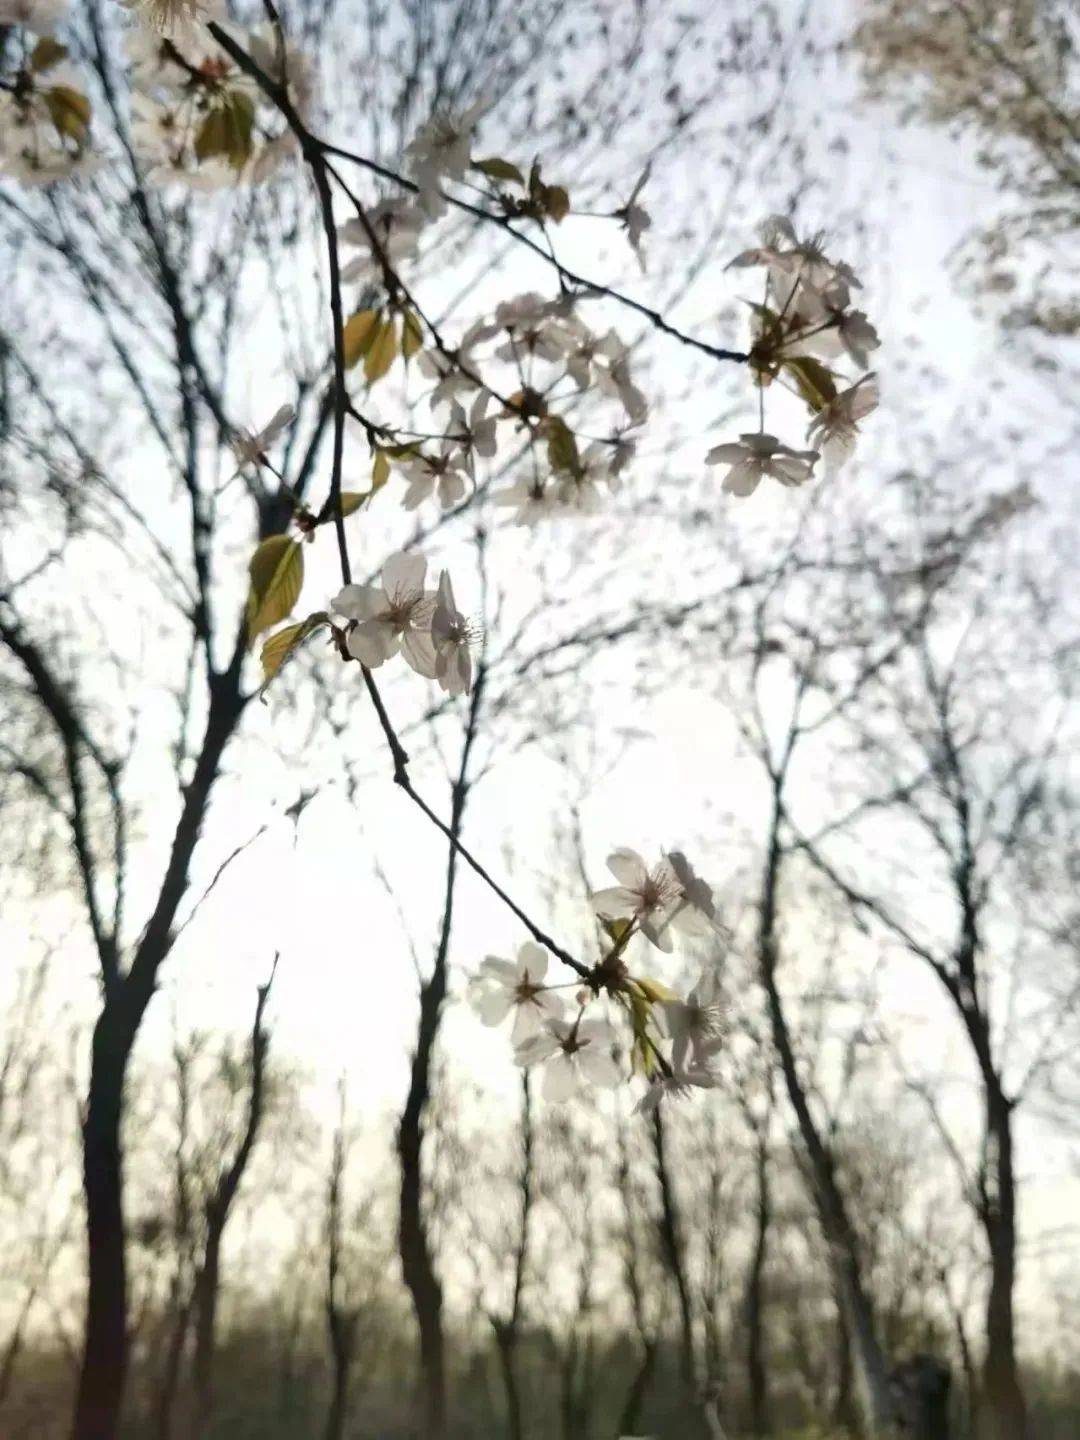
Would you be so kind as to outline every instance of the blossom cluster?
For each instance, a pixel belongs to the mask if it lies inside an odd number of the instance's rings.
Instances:
[[[471,648],[477,632],[456,606],[449,574],[442,571],[435,592],[425,589],[426,559],[418,552],[401,552],[391,555],[383,564],[380,585],[346,584],[332,602],[332,610],[348,622],[343,641],[348,654],[371,670],[400,653],[415,672],[436,682],[451,696],[471,690],[473,672]]]
[[[551,1101],[565,1101],[590,1086],[614,1087],[632,1070],[643,1074],[651,1081],[637,1108],[650,1110],[666,1095],[683,1094],[693,1088],[711,1088],[719,1082],[714,1063],[724,1041],[724,1018],[717,965],[710,965],[684,1000],[654,979],[633,975],[624,958],[631,937],[641,935],[660,951],[671,952],[675,936],[715,940],[721,929],[713,891],[678,850],[663,856],[651,869],[633,849],[618,849],[606,862],[619,884],[593,893],[592,905],[610,945],[586,978],[562,983],[547,981],[549,954],[534,942],[523,943],[514,961],[489,955],[471,981],[471,1002],[484,1024],[498,1025],[512,1015],[511,1037],[518,1066],[543,1068],[542,1094]],[[603,1007],[622,1014],[629,1045],[624,1044],[618,1028],[596,1010]]]
[[[721,488],[741,498],[752,494],[766,475],[787,487],[797,487],[811,478],[816,463],[823,458],[827,471],[835,473],[852,455],[860,423],[878,404],[878,383],[873,371],[846,385],[828,363],[842,357],[866,372],[869,353],[881,344],[876,331],[863,310],[852,308],[852,295],[862,284],[849,265],[826,256],[820,236],[800,240],[786,217],[772,216],[763,226],[762,243],[735,256],[728,268],[763,268],[766,276],[764,301],[751,304],[753,328],[749,365],[761,390],[761,421],[758,431],[742,434],[737,442],[718,444],[707,453],[706,463],[728,466]],[[793,391],[807,406],[811,416],[806,433],[808,448],[793,448],[764,430],[764,391],[776,382]]]

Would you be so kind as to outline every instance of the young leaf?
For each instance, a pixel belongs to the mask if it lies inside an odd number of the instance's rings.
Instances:
[[[259,692],[261,698],[270,683],[281,670],[286,662],[302,643],[324,626],[330,623],[328,612],[316,612],[301,622],[286,626],[264,641],[260,656],[264,680]]]
[[[37,42],[30,56],[30,69],[36,73],[41,73],[51,68],[68,55],[68,51],[65,46],[50,36],[42,36]]]
[[[390,476],[390,463],[387,453],[383,450],[377,450],[374,458],[372,474],[372,487],[368,495],[372,495],[385,485]]]
[[[499,180],[513,181],[522,186],[526,183],[522,172],[512,163],[498,157],[492,157],[472,162],[472,168],[481,172],[494,179]]]
[[[253,642],[258,635],[288,615],[298,599],[303,584],[304,566],[302,544],[285,536],[270,536],[258,546],[249,563],[250,587],[246,610],[246,623],[249,642]]]
[[[366,355],[378,333],[379,311],[368,309],[359,312],[350,317],[343,327],[344,364],[346,369],[352,368]]]
[[[575,437],[561,417],[552,415],[547,419],[548,455],[549,461],[555,471],[566,471],[576,475],[580,474],[581,466]]]
[[[785,367],[791,375],[801,396],[810,408],[817,412],[837,396],[838,391],[831,371],[819,361],[809,356],[801,356],[784,360]]]
[[[392,320],[388,318],[380,323],[378,332],[368,348],[365,356],[364,367],[365,376],[371,385],[385,375],[391,368],[398,352],[398,339],[396,329]]]
[[[52,86],[44,92],[45,102],[54,125],[60,134],[70,138],[80,145],[85,141],[91,118],[91,104],[88,98],[80,92],[69,86]]]
[[[404,310],[402,319],[401,352],[406,363],[423,347],[423,328],[418,316],[411,310]]]
[[[254,103],[250,96],[241,91],[231,90],[222,95],[218,104],[205,117],[195,137],[195,155],[201,161],[221,156],[235,170],[241,169],[251,156],[254,121]]]

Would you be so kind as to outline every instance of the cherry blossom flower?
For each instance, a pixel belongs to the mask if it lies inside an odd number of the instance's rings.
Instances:
[[[642,424],[648,415],[648,403],[644,395],[631,379],[628,355],[625,351],[606,366],[598,367],[596,372],[597,380],[601,388],[619,399],[632,425]]]
[[[627,235],[629,243],[637,258],[642,272],[646,272],[646,263],[641,241],[645,232],[651,228],[651,216],[645,208],[637,203],[639,196],[650,178],[651,170],[651,162],[649,162],[638,179],[625,206],[615,212],[615,218],[619,219]]]
[[[573,342],[571,331],[562,323],[559,303],[544,298],[531,291],[504,303],[496,307],[495,320],[497,329],[506,329],[510,338],[494,352],[499,358],[512,362],[522,361],[530,356],[553,362],[562,359]]]
[[[208,14],[219,15],[221,8],[219,4],[211,4],[206,0],[123,0],[126,6],[140,22],[160,34],[167,36],[185,35],[197,20]]]
[[[508,523],[515,526],[532,526],[549,520],[559,513],[559,499],[553,486],[546,486],[538,479],[521,479],[493,496],[494,505],[501,508],[511,508],[514,512]]]
[[[685,935],[693,937],[704,937],[715,933],[721,929],[712,887],[694,871],[693,867],[682,851],[670,851],[666,857],[682,889],[682,897],[672,918],[672,924]]]
[[[438,454],[430,453],[415,457],[402,468],[409,483],[403,502],[404,509],[414,510],[435,492],[443,509],[449,509],[463,498],[467,487],[466,476],[459,467],[459,455],[450,447],[446,447]]]
[[[416,552],[399,552],[388,557],[381,571],[382,586],[348,584],[339,592],[332,603],[334,611],[353,622],[347,633],[346,644],[350,654],[368,668],[375,668],[400,651],[413,669],[427,678],[435,678],[436,656],[430,633],[433,597],[424,588],[427,560]]]
[[[594,372],[604,367],[598,362],[615,362],[624,355],[625,349],[615,331],[610,329],[602,338],[597,336],[577,321],[571,332],[577,341],[575,346],[565,358],[566,370],[581,391],[587,389],[594,379]]]
[[[580,1019],[573,1022],[555,1019],[545,1021],[540,1032],[517,1046],[514,1062],[523,1067],[544,1064],[542,1095],[549,1101],[564,1102],[591,1084],[611,1089],[620,1082],[621,1072],[612,1052],[616,1042],[615,1033],[607,1021]]]
[[[650,1114],[656,1109],[664,1098],[686,1098],[694,1088],[714,1088],[719,1082],[719,1077],[707,1069],[692,1066],[686,1070],[674,1069],[670,1075],[658,1074],[634,1108],[636,1114]]]
[[[718,974],[713,966],[704,970],[697,984],[685,999],[665,1002],[663,1009],[664,1024],[672,1040],[672,1067],[677,1073],[706,1072],[712,1059],[723,1043],[725,1014],[721,1001]]]
[[[603,918],[611,920],[627,918],[635,921],[650,941],[666,952],[672,949],[672,929],[692,938],[701,938],[719,929],[712,889],[695,872],[683,853],[676,851],[664,855],[651,872],[638,852],[621,847],[608,857],[607,865],[621,885],[596,892],[592,896],[593,909]]]
[[[876,375],[872,372],[858,380],[856,384],[841,392],[815,415],[807,430],[808,439],[820,447],[829,473],[836,473],[853,453],[858,432],[858,422],[878,406],[879,390]]]
[[[348,244],[359,246],[363,253],[347,262],[341,272],[342,282],[348,282],[381,274],[382,264],[372,245],[371,232],[375,235],[383,256],[394,266],[416,255],[420,234],[428,219],[411,198],[389,197],[366,210],[367,226],[358,218],[352,218],[340,227],[338,233],[341,239]]]
[[[425,349],[417,355],[417,366],[424,376],[437,382],[427,399],[432,408],[452,403],[458,395],[467,394],[477,389],[477,382],[461,368],[460,364],[438,352]],[[465,364],[469,364],[465,341],[458,351],[458,356]]]
[[[444,180],[460,180],[464,178],[471,160],[472,133],[484,103],[480,100],[459,116],[437,113],[416,134],[404,151],[410,173],[419,186],[422,206],[429,215],[440,214],[444,204],[439,187]]]
[[[454,695],[469,692],[472,684],[472,660],[470,647],[476,640],[476,630],[457,609],[449,575],[444,571],[440,576],[431,623],[431,638],[436,655],[434,677],[445,692]]]
[[[666,856],[650,871],[641,856],[630,848],[619,848],[609,855],[606,864],[620,884],[594,893],[591,898],[593,908],[602,918],[610,920],[631,919],[654,945],[667,953],[673,948],[669,922],[685,896],[677,875]]]
[[[475,455],[490,459],[496,452],[496,421],[494,417],[486,417],[487,407],[492,397],[489,391],[481,389],[476,396],[467,416],[460,404],[452,401],[447,434],[460,448],[462,461],[471,476],[475,479]]]
[[[470,1001],[485,1025],[494,1026],[499,1024],[513,1011],[512,1042],[517,1047],[541,1032],[545,1020],[562,1018],[563,1002],[557,993],[543,985],[548,965],[548,953],[533,942],[526,942],[519,948],[515,962],[490,955],[483,961],[471,983]]]
[[[769,475],[787,487],[798,486],[810,479],[814,464],[820,456],[816,450],[795,451],[769,433],[743,433],[738,442],[725,443],[712,448],[706,456],[706,464],[726,464],[730,467],[722,483],[723,491],[742,497],[748,496],[756,490],[763,477]]]
[[[294,406],[286,404],[280,407],[268,423],[260,431],[252,432],[238,429],[233,435],[230,442],[234,455],[238,461],[238,470],[249,464],[259,465],[266,462],[266,452],[271,445],[293,420],[295,413]]]

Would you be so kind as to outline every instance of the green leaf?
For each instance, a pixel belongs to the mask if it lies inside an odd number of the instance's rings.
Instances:
[[[672,1002],[678,999],[677,994],[661,982],[646,976],[638,976],[633,978],[632,984],[636,985],[650,1004]]]
[[[378,310],[367,309],[354,314],[344,325],[342,333],[345,369],[351,369],[366,355],[378,333],[377,328],[380,317]]]
[[[558,416],[550,416],[547,421],[548,453],[549,461],[555,471],[569,472],[575,475],[581,474],[581,465],[575,438],[563,419]]]
[[[369,384],[373,384],[381,378],[391,369],[398,352],[398,339],[396,329],[391,318],[382,321],[374,338],[367,350],[364,362],[364,372]]]
[[[53,86],[44,92],[44,100],[54,125],[60,134],[70,138],[80,145],[85,141],[91,118],[91,104],[88,98],[80,92],[69,86]]]
[[[817,412],[837,396],[838,390],[831,371],[818,360],[808,356],[785,359],[784,366],[792,377],[801,396],[811,409]]]
[[[300,594],[304,576],[304,562],[302,544],[281,534],[264,540],[256,549],[249,563],[250,587],[246,610],[247,633],[250,644],[261,633],[289,615]]]
[[[362,492],[352,492],[342,491],[340,495],[341,512],[343,517],[350,515],[360,509],[368,497],[368,493]],[[334,507],[330,505],[330,517],[332,521],[334,514]]]
[[[281,670],[286,662],[305,640],[331,622],[327,612],[316,612],[301,622],[284,627],[266,640],[260,653],[264,681],[259,692],[260,698],[270,683]]]
[[[240,170],[251,156],[255,112],[253,99],[243,91],[226,90],[220,98],[219,103],[206,115],[195,137],[195,155],[201,161],[221,156],[234,169]]]
[[[626,917],[617,919],[605,919],[601,920],[602,927],[615,943],[619,942],[630,928],[632,921]]]
[[[68,48],[50,36],[42,36],[37,42],[30,56],[29,64],[32,71],[36,73],[42,73],[51,68],[68,55]]]
[[[498,157],[492,157],[472,162],[472,168],[479,171],[496,180],[512,181],[524,186],[526,182],[524,176],[517,166],[506,160]]]
[[[405,310],[403,314],[401,340],[401,353],[406,363],[423,347],[423,331],[420,319],[412,310]]]
[[[390,463],[387,453],[383,450],[377,450],[374,458],[372,474],[372,485],[369,496],[374,494],[385,485],[390,475]]]

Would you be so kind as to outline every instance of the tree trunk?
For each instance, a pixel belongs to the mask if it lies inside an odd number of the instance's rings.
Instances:
[[[214,1407],[214,1365],[216,1346],[216,1325],[220,1284],[222,1242],[231,1211],[256,1143],[262,1119],[268,1037],[262,1022],[278,959],[276,955],[268,983],[258,988],[251,1042],[250,1074],[251,1078],[245,1128],[233,1159],[222,1173],[206,1207],[207,1230],[203,1257],[195,1287],[194,1304],[195,1349],[193,1370],[195,1415],[194,1434],[197,1440],[203,1440],[209,1429]]]
[[[419,1332],[420,1386],[425,1440],[442,1440],[446,1432],[447,1400],[444,1339],[442,1325],[442,1290],[434,1265],[423,1204],[422,1154],[430,1092],[431,1067],[447,985],[447,954],[451,934],[458,854],[455,843],[460,836],[468,790],[468,768],[485,686],[485,666],[481,659],[471,697],[457,780],[453,785],[449,830],[452,837],[448,856],[442,921],[431,975],[420,989],[420,1011],[416,1048],[412,1060],[409,1088],[398,1129],[397,1146],[401,1170],[399,1201],[399,1249],[404,1280],[411,1296]]]
[[[656,1358],[656,1342],[647,1342],[643,1349],[640,1364],[635,1372],[625,1399],[618,1426],[618,1436],[629,1435],[636,1433],[638,1418],[651,1380]]]
[[[419,1333],[420,1382],[424,1440],[442,1440],[446,1426],[446,1387],[441,1285],[434,1267],[423,1208],[422,1152],[430,1087],[430,1066],[446,984],[445,963],[437,964],[431,978],[421,989],[417,1048],[413,1058],[409,1090],[398,1131],[397,1143],[401,1167],[399,1219],[399,1245],[404,1279],[411,1295]]]
[[[1016,1358],[1014,1304],[1016,1245],[1015,1181],[1011,1106],[995,1076],[986,1085],[987,1170],[982,1220],[988,1243],[991,1270],[986,1310],[986,1348],[980,1385],[978,1440],[1024,1440],[1027,1433],[1026,1406]]]
[[[121,1123],[124,1081],[135,1029],[122,1021],[122,990],[106,1000],[94,1029],[87,1108],[82,1129],[88,1251],[88,1288],[84,1351],[78,1386],[73,1434],[74,1440],[115,1440],[127,1371],[128,1355],[126,1261],[122,1193]]]
[[[771,1220],[771,1199],[768,1170],[768,1149],[767,1136],[763,1134],[757,1137],[755,1161],[755,1225],[754,1246],[747,1278],[745,1301],[746,1349],[749,1430],[752,1436],[759,1437],[770,1433],[768,1411],[767,1372],[765,1352],[764,1303],[764,1277]]]
[[[520,1393],[515,1362],[517,1332],[504,1324],[495,1323],[494,1329],[507,1408],[507,1433],[510,1440],[523,1440],[523,1423]]]
[[[856,1395],[862,1423],[867,1438],[891,1437],[895,1431],[896,1415],[888,1377],[888,1367],[876,1334],[872,1307],[862,1283],[861,1265],[856,1236],[835,1176],[832,1157],[816,1125],[797,1067],[793,1044],[776,979],[777,951],[777,891],[782,854],[780,839],[783,773],[773,776],[773,807],[760,906],[759,973],[766,995],[771,1030],[790,1103],[795,1113],[809,1167],[812,1194],[827,1248],[833,1284],[850,1340],[856,1380]]]

